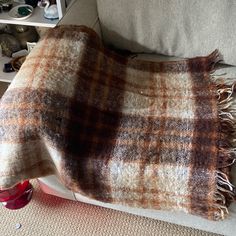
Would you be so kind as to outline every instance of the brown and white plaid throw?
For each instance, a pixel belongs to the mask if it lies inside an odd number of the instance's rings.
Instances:
[[[74,191],[100,201],[127,205],[136,207],[166,210],[179,210],[214,220],[225,218],[227,207],[234,197],[234,189],[229,179],[230,166],[235,157],[235,150],[231,142],[235,129],[235,118],[232,114],[232,101],[233,85],[224,84],[220,78],[213,79],[211,72],[219,58],[217,50],[209,56],[171,62],[151,62],[134,59],[119,55],[105,48],[95,32],[83,26],[61,26],[49,30],[45,38],[41,40],[28,57],[12,83],[0,101],[0,188],[4,189],[12,186],[22,180],[56,174],[67,187]]]

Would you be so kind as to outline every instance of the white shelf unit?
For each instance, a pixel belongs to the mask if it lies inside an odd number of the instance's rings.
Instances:
[[[35,7],[32,16],[27,19],[23,20],[16,20],[11,18],[8,14],[8,12],[6,12],[0,13],[0,23],[7,24],[12,24],[25,25],[32,26],[49,27],[53,27],[57,24],[59,20],[48,20],[44,18],[44,9],[37,7]]]
[[[38,7],[34,8],[33,14],[28,19],[22,20],[18,20],[14,19],[9,16],[8,12],[4,12],[0,13],[0,23],[9,24],[16,24],[33,26],[48,27],[52,27],[56,26],[59,21],[63,16],[65,12],[65,0],[57,0],[57,6],[59,15],[59,19],[55,20],[49,20],[44,18],[44,9]],[[15,3],[14,6],[19,5]]]
[[[56,0],[59,15],[59,19],[55,20],[49,20],[45,18],[44,17],[44,9],[38,7],[34,8],[34,12],[33,12],[32,16],[27,19],[23,20],[16,20],[10,17],[8,13],[9,12],[4,12],[0,13],[0,23],[5,24],[28,25],[27,26],[49,27],[55,27],[63,16],[64,16],[66,8],[66,2],[71,4],[73,2],[77,0],[70,1],[72,0]],[[16,72],[12,72],[8,73],[3,72],[3,68],[4,64],[9,62],[12,58],[4,57],[0,57],[0,81],[3,82],[11,83],[12,80],[16,74]],[[19,5],[16,3],[14,3],[14,6]]]

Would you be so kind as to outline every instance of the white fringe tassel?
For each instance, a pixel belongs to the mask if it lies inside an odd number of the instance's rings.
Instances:
[[[234,93],[235,89],[236,79],[224,79],[218,75],[212,75],[212,79],[216,84],[218,88],[217,92],[218,98],[218,104],[219,118],[221,122],[222,141],[223,145],[219,148],[219,152],[224,158],[228,163],[220,165],[218,170],[216,171],[215,175],[217,186],[214,196],[215,202],[214,207],[218,209],[217,213],[215,216],[215,220],[224,219],[229,213],[227,207],[228,203],[235,200],[235,187],[230,181],[226,173],[223,172],[229,172],[229,168],[236,162],[236,95],[234,98]]]

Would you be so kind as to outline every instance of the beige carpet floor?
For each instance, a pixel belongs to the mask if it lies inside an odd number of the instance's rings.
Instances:
[[[86,204],[63,199],[45,194],[40,189],[37,181],[31,181],[35,189],[33,197],[30,203],[24,208],[13,211],[0,206],[0,236],[11,236],[15,235],[20,236],[90,236],[149,236],[155,235],[168,236],[211,236],[216,235],[210,233],[159,221],[116,211]],[[18,230],[16,226],[22,225]]]

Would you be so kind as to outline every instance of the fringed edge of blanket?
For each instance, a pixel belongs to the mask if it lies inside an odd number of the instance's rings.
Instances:
[[[232,166],[236,161],[236,96],[234,97],[236,90],[236,78],[222,78],[222,75],[215,75],[215,66],[218,62],[222,61],[222,57],[220,53],[216,49],[208,58],[211,64],[211,81],[215,84],[216,88],[216,95],[218,98],[218,109],[219,127],[218,154],[218,158],[216,176],[216,189],[214,193],[214,202],[213,207],[218,210],[214,217],[214,220],[218,220],[225,219],[228,214],[229,214],[228,207],[230,203],[236,200],[236,196],[235,187],[230,181],[229,177]]]

